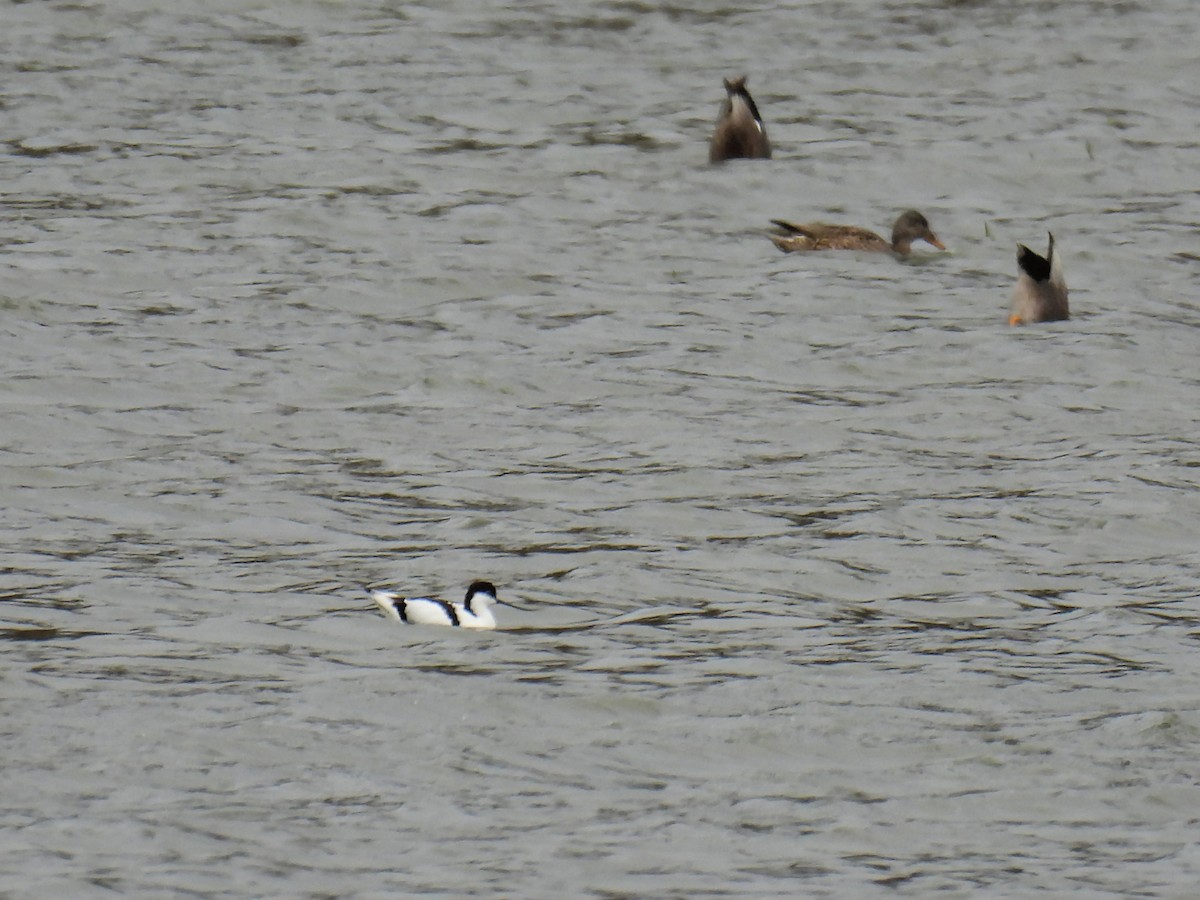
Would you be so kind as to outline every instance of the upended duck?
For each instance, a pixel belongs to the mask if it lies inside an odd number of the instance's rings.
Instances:
[[[747,75],[732,79],[723,79],[727,96],[721,108],[710,144],[709,163],[717,163],[736,158],[771,158],[771,145],[757,107],[746,87]]]
[[[805,251],[850,250],[877,252],[890,252],[900,256],[909,255],[914,241],[922,240],[941,250],[946,250],[945,246],[932,230],[925,216],[916,210],[906,210],[894,222],[891,242],[870,230],[855,226],[820,223],[796,224],[782,220],[771,220],[781,233],[768,235],[774,244],[783,252]]]
[[[1065,320],[1069,319],[1068,292],[1059,257],[1055,252],[1054,236],[1050,232],[1047,255],[1043,257],[1022,244],[1017,247],[1018,279],[1012,297],[1009,325],[1016,325]]]

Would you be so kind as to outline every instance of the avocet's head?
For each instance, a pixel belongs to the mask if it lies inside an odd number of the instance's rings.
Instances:
[[[463,607],[470,611],[484,610],[491,606],[503,602],[498,599],[496,589],[492,583],[485,581],[476,581],[471,584],[467,591]]]

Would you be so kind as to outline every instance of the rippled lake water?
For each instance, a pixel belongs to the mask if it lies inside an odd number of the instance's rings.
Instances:
[[[173,896],[718,897],[833,896],[1190,896],[1200,878],[1198,711],[1200,222],[1192,0],[1085,2],[522,3],[225,2],[188,7],[121,1],[10,3],[3,12],[0,171],[3,565],[4,778],[0,891],[7,897]],[[845,220],[883,230],[906,206],[921,208],[950,249],[906,260],[779,254],[763,236],[770,218]],[[495,634],[399,627],[372,609],[362,584],[455,595],[482,576],[516,602]],[[1018,240],[1041,250],[1053,230],[1071,289],[1072,321],[1018,330],[1005,325]],[[728,76],[745,72],[771,132],[775,159],[708,167],[706,141]]]

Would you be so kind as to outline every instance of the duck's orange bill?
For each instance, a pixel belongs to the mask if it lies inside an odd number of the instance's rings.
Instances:
[[[1024,324],[1023,320],[1019,314],[1014,313],[1010,315],[1009,322],[1010,326],[1015,326]]]
[[[929,243],[937,248],[941,250],[946,250],[945,245],[935,236],[931,235],[929,238]]]

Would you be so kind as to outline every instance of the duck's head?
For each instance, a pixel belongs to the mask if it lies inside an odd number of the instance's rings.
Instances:
[[[922,240],[941,250],[946,250],[945,246],[932,230],[926,217],[918,211],[910,209],[901,214],[894,223],[892,234],[892,246],[898,253],[907,253],[911,248],[911,244],[916,240]]]

